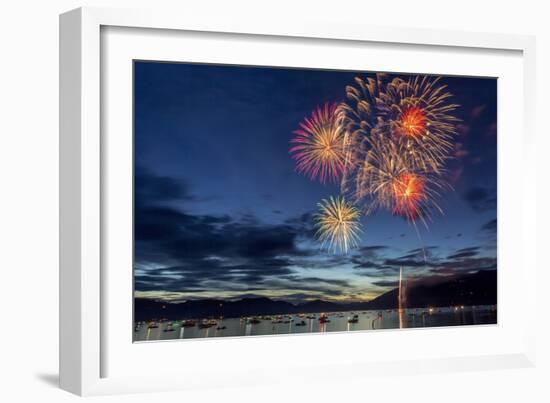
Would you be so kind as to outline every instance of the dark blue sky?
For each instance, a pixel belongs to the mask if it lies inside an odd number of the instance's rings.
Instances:
[[[447,275],[496,268],[496,101],[497,83],[495,79],[444,77],[443,82],[454,95],[452,101],[461,105],[455,115],[462,120],[456,140],[455,160],[449,163],[448,179],[454,188],[438,202],[446,214],[434,214],[428,229],[419,224],[420,239],[410,224],[384,211],[364,218],[361,248],[346,256],[330,254],[320,250],[313,236],[311,215],[320,199],[340,193],[337,185],[323,185],[295,172],[295,161],[289,157],[289,142],[300,121],[320,104],[345,100],[345,88],[356,76],[365,77],[369,73],[144,62],[135,62],[135,158],[136,190],[135,223],[136,232],[135,255],[136,295],[177,300],[206,297],[231,298],[247,295],[263,295],[290,300],[313,298],[336,299],[369,299],[394,287],[400,265],[414,281],[431,281]],[[420,250],[423,246],[427,254],[426,263]]]

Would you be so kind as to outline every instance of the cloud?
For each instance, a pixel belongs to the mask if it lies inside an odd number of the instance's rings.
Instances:
[[[372,284],[377,286],[384,287],[389,287],[394,288],[398,286],[399,285],[399,281],[398,280],[392,281],[384,280],[380,280],[382,281],[376,281],[372,282]]]
[[[484,231],[492,233],[496,232],[497,228],[497,218],[490,220],[481,226],[481,231]]]
[[[470,126],[463,123],[460,123],[456,125],[457,130],[460,135],[465,136],[469,134],[471,128]]]
[[[309,283],[321,283],[338,286],[339,287],[349,287],[350,285],[348,281],[347,280],[337,279],[326,279],[318,277],[302,277],[300,278],[295,278],[298,280],[302,282]]]
[[[359,254],[363,256],[368,258],[369,257],[371,258],[379,254],[380,252],[385,251],[390,248],[388,247],[390,246],[382,245],[372,245],[368,246],[362,247],[359,250]]]
[[[446,261],[434,266],[431,270],[433,273],[444,274],[456,274],[479,271],[480,270],[495,270],[497,267],[497,261],[496,257],[476,257],[474,258],[466,258],[456,261]]]
[[[302,241],[307,240],[311,230],[307,214],[294,218],[285,223],[276,225],[261,223],[256,217],[249,214],[237,217],[193,214],[187,213],[177,208],[156,204],[166,197],[148,198],[148,204],[136,203],[135,212],[136,268],[141,269],[136,272],[135,287],[137,291],[150,291],[159,290],[170,292],[217,290],[223,291],[238,290],[245,291],[271,289],[276,286],[268,282],[278,279],[286,283],[278,288],[303,290],[309,287],[307,281],[315,283],[314,289],[334,295],[334,287],[345,287],[350,284],[342,280],[324,280],[312,277],[305,280],[288,277],[295,273],[294,266],[300,261],[319,259],[319,263],[310,262],[315,268],[325,264],[330,267],[341,263],[341,257],[317,258],[318,252],[297,245]]]
[[[353,258],[354,267],[362,275],[373,278],[382,278],[376,281],[376,285],[380,285],[384,281],[394,281],[402,266],[406,271],[414,267],[416,275],[407,275],[409,280],[422,281],[427,277],[457,275],[480,270],[496,269],[496,258],[480,256],[482,249],[479,245],[457,249],[450,253],[443,255],[437,246],[425,246],[427,247],[413,249],[398,257],[389,257],[379,254],[366,259],[359,257]]]
[[[355,266],[355,269],[358,269],[358,273],[359,275],[371,278],[383,278],[396,276],[399,272],[399,266],[386,266],[382,264],[374,267]]]
[[[313,212],[289,218],[278,224],[263,223],[255,215],[248,213],[238,215],[192,214],[186,208],[186,202],[196,201],[185,182],[140,170],[136,177],[136,195],[140,197],[135,206],[135,290],[141,292],[187,293],[191,295],[210,294],[218,292],[222,295],[241,295],[249,293],[277,296],[277,290],[285,295],[314,295],[328,298],[351,294],[354,290],[354,284],[347,278],[328,278],[304,273],[309,270],[340,268],[346,265],[356,270],[354,274],[374,279],[373,284],[380,287],[393,287],[401,267],[417,269],[415,276],[447,276],[471,271],[496,267],[496,259],[479,256],[480,246],[459,249],[445,256],[434,246],[411,249],[396,257],[394,249],[382,244],[364,246],[348,256],[321,254],[314,240]],[[489,222],[482,226],[487,229],[493,224]]]
[[[463,143],[459,142],[456,142],[455,144],[454,155],[458,159],[466,157],[469,155],[469,151],[464,147]]]
[[[385,250],[389,248],[389,246],[383,245],[370,245],[372,246],[367,246],[359,248],[360,252],[365,252],[378,251]]]
[[[483,113],[486,110],[487,106],[486,104],[482,104],[473,108],[470,113],[471,113],[471,116],[476,119],[480,117]]]
[[[150,170],[140,166],[136,166],[135,171],[134,183],[135,187],[135,199],[137,204],[146,205],[176,200],[192,200],[193,198],[190,193],[188,184],[183,181],[179,181],[171,177],[157,175]]]
[[[406,259],[388,259],[384,261],[384,265],[391,266],[399,267],[403,266],[408,267],[421,267],[427,265],[422,261],[418,260]]]
[[[458,249],[458,250],[451,254],[447,256],[447,259],[451,260],[455,260],[460,259],[471,257],[478,255],[480,247],[468,247],[466,248]]]
[[[463,199],[467,202],[474,211],[481,212],[492,210],[496,209],[497,200],[496,198],[496,194],[493,192],[481,187],[472,187],[466,191],[463,195]]]

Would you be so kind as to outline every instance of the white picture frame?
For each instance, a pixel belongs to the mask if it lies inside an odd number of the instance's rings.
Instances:
[[[304,373],[303,368],[290,360],[281,361],[263,373],[254,370],[261,367],[259,361],[237,366],[231,374],[223,367],[206,381],[202,379],[209,369],[198,366],[192,372],[170,368],[155,376],[148,372],[131,372],[131,366],[119,365],[115,371],[107,365],[108,361],[131,362],[129,354],[150,354],[143,350],[150,347],[156,356],[180,349],[184,343],[157,343],[126,350],[126,339],[115,340],[108,330],[116,324],[110,317],[126,324],[124,317],[110,314],[113,304],[108,291],[120,283],[109,275],[109,245],[105,243],[105,227],[123,226],[124,222],[109,224],[114,216],[105,214],[112,189],[109,184],[112,166],[109,162],[110,155],[125,146],[124,139],[117,145],[104,135],[111,130],[105,101],[114,104],[111,97],[131,99],[127,87],[117,87],[103,77],[103,73],[117,74],[117,68],[105,70],[105,57],[111,57],[102,34],[113,27],[130,36],[132,29],[156,30],[160,35],[150,41],[166,41],[160,48],[168,48],[179,40],[177,33],[193,32],[195,36],[217,33],[217,39],[238,35],[274,42],[290,40],[305,46],[313,41],[331,41],[329,46],[372,44],[379,46],[409,46],[412,52],[428,49],[462,51],[483,55],[487,53],[512,52],[518,68],[509,74],[521,74],[521,85],[514,87],[522,108],[516,117],[506,117],[523,134],[508,143],[499,139],[499,175],[507,168],[500,163],[506,157],[506,150],[514,147],[525,170],[535,162],[534,153],[535,38],[528,36],[374,27],[364,25],[302,19],[285,21],[249,20],[234,18],[224,20],[165,11],[82,8],[61,15],[60,20],[60,382],[62,388],[80,395],[156,391],[235,384],[246,385],[262,382],[283,382],[300,373],[302,379],[322,380],[327,369],[337,370],[337,377],[366,376],[376,373],[396,374],[531,366],[535,363],[534,326],[536,285],[525,279],[536,276],[535,243],[536,223],[534,193],[536,177],[516,172],[518,187],[524,191],[505,195],[506,205],[499,209],[499,269],[502,259],[519,262],[518,279],[522,292],[524,319],[519,328],[508,326],[500,310],[512,306],[506,291],[510,286],[510,276],[499,279],[499,326],[410,333],[410,343],[431,343],[435,346],[442,337],[463,338],[465,344],[448,355],[434,347],[434,353],[403,356],[399,349],[388,359],[355,357],[349,360],[333,359],[311,363],[316,367]],[[377,343],[403,342],[403,337],[394,332],[367,334],[359,333],[350,335],[286,337],[275,337],[191,342],[198,357],[207,348],[219,354],[230,351],[238,358],[241,354],[272,348],[306,349],[308,345],[335,345],[344,336],[352,346],[374,337]],[[476,351],[473,340],[490,340],[501,339],[503,343],[485,354],[482,341]],[[500,226],[500,218],[508,208],[516,214],[509,225]],[[119,47],[118,57],[136,57]],[[463,73],[482,71],[482,67],[469,66]],[[501,253],[501,245],[516,245],[512,252],[509,247]],[[132,274],[129,267],[121,284]],[[118,304],[128,304],[130,294]],[[161,39],[162,33],[171,33],[169,38]],[[120,129],[127,131],[129,121],[122,119],[127,124]],[[502,195],[499,181],[499,202]],[[117,46],[114,40],[108,46]]]

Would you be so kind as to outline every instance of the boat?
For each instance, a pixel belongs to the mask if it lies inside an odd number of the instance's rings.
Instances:
[[[172,332],[176,330],[174,328],[172,322],[171,322],[169,323],[168,323],[166,328],[162,331],[167,332]]]
[[[358,315],[356,314],[351,317],[348,317],[348,323],[358,323],[359,319]]]
[[[194,327],[196,325],[196,321],[192,320],[183,320],[181,323],[181,327]]]
[[[253,318],[248,318],[247,323],[248,324],[258,324],[262,321],[261,320],[255,317],[251,317]]]
[[[319,318],[319,322],[322,323],[328,323],[331,321],[328,318],[328,316],[324,314],[320,314],[322,315]]]
[[[152,323],[151,321],[148,325],[149,330],[150,329],[157,328],[159,327],[159,324],[158,323],[153,321]]]
[[[204,320],[198,324],[198,327],[201,329],[209,328],[217,325],[217,322],[214,320]]]
[[[225,330],[226,328],[226,326],[224,325],[220,326],[219,326],[215,329],[218,330]]]

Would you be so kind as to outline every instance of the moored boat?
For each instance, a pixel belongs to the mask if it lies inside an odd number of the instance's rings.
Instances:
[[[348,317],[348,323],[358,323],[359,319],[358,315],[356,314],[352,315],[354,316]]]
[[[328,323],[331,321],[329,320],[327,315],[323,313],[319,318],[319,322],[322,323]]]
[[[247,320],[247,324],[258,324],[262,321],[256,317],[251,317],[253,318],[248,318]]]
[[[209,328],[217,325],[217,322],[214,320],[202,320],[198,325],[199,328],[202,329]]]

